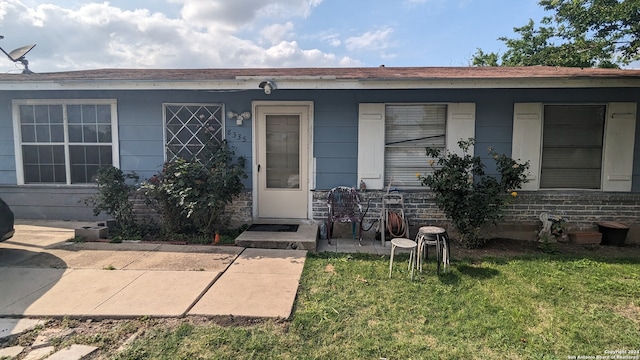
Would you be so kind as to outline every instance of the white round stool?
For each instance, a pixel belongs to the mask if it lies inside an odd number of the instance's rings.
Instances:
[[[437,272],[440,273],[440,264],[442,263],[445,273],[449,265],[449,261],[450,253],[448,241],[448,234],[444,228],[432,226],[424,226],[419,228],[415,241],[418,245],[418,254],[417,261],[419,270],[422,271],[422,267],[423,259],[427,257],[428,253],[427,246],[435,246],[437,255]]]
[[[391,240],[391,250],[389,270],[389,277],[391,279],[394,254],[396,247],[407,249],[411,249],[409,260],[409,270],[411,270],[411,279],[413,281],[415,264],[417,260],[416,256],[416,252],[418,245],[415,241],[405,238],[395,238]]]

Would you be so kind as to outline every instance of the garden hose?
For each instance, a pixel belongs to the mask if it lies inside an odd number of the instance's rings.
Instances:
[[[387,230],[391,236],[396,238],[400,237],[404,237],[406,234],[406,229],[405,222],[402,216],[396,212],[392,211],[387,211],[387,220],[386,222],[387,226]]]

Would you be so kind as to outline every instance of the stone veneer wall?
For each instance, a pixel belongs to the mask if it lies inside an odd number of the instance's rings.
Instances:
[[[503,220],[498,226],[488,228],[488,235],[511,237],[526,240],[534,240],[540,224],[539,215],[544,212],[568,218],[569,231],[597,231],[596,222],[604,220],[617,221],[627,224],[631,227],[626,243],[640,243],[640,193],[611,193],[580,191],[539,191],[537,192],[520,192],[508,207]],[[413,190],[401,191],[405,204],[404,209],[411,228],[414,228],[428,224],[449,227],[449,222],[435,204],[431,191]],[[369,207],[364,223],[365,228],[379,217],[382,209],[381,199],[383,191],[368,191],[362,194],[362,203],[364,208]],[[327,214],[326,199],[328,191],[314,191],[313,200],[313,217],[317,220],[326,219]]]
[[[252,195],[250,191],[240,193],[232,203],[227,205],[223,221],[228,221],[232,224],[238,226],[244,224],[252,223]],[[147,205],[143,197],[135,194],[129,198],[134,204],[134,211],[136,216],[139,221],[153,221],[158,222],[160,221],[160,217],[152,206]]]
[[[244,224],[248,224],[252,222],[252,195],[251,191],[244,191],[230,204],[228,204],[225,210],[225,215],[229,220],[233,224],[240,225]]]
[[[540,225],[539,215],[544,212],[568,218],[569,231],[597,231],[596,222],[603,220],[618,221],[631,226],[626,242],[640,244],[640,193],[611,193],[580,191],[539,191],[537,192],[520,192],[508,207],[503,220],[497,227],[488,228],[488,236],[501,236],[527,240],[535,240],[537,231]],[[400,192],[404,196],[406,216],[415,235],[415,228],[428,224],[449,227],[450,223],[435,204],[432,193],[427,190],[408,190]],[[238,225],[252,222],[252,193],[247,191],[240,194],[234,202],[228,205],[226,215],[232,224]],[[363,208],[368,209],[364,223],[366,229],[379,218],[382,207],[382,191],[367,191],[361,194]],[[326,219],[327,215],[326,201],[328,190],[318,190],[313,192],[313,219],[319,221]],[[375,231],[375,225],[370,231]]]

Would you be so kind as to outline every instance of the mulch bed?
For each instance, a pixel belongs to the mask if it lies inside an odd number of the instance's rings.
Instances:
[[[539,242],[501,238],[489,239],[485,245],[476,249],[466,249],[453,239],[451,247],[452,258],[465,259],[463,258],[478,259],[488,257],[507,258],[530,255],[540,255],[545,254]],[[580,245],[569,243],[557,243],[550,244],[554,254],[558,254],[572,256],[580,256],[594,258],[636,258],[640,261],[640,246],[636,244],[629,244],[620,247],[616,246],[598,245]]]

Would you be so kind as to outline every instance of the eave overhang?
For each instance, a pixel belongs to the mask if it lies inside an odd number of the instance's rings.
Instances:
[[[640,88],[640,70],[559,68],[551,67],[508,67],[485,68],[479,67],[381,68],[315,68],[229,69],[106,69],[40,74],[0,74],[0,91],[15,90],[21,91],[42,90],[186,90],[209,91],[260,91],[258,85],[266,80],[276,83],[278,91],[295,90],[377,90],[418,89],[515,89],[538,88]]]

